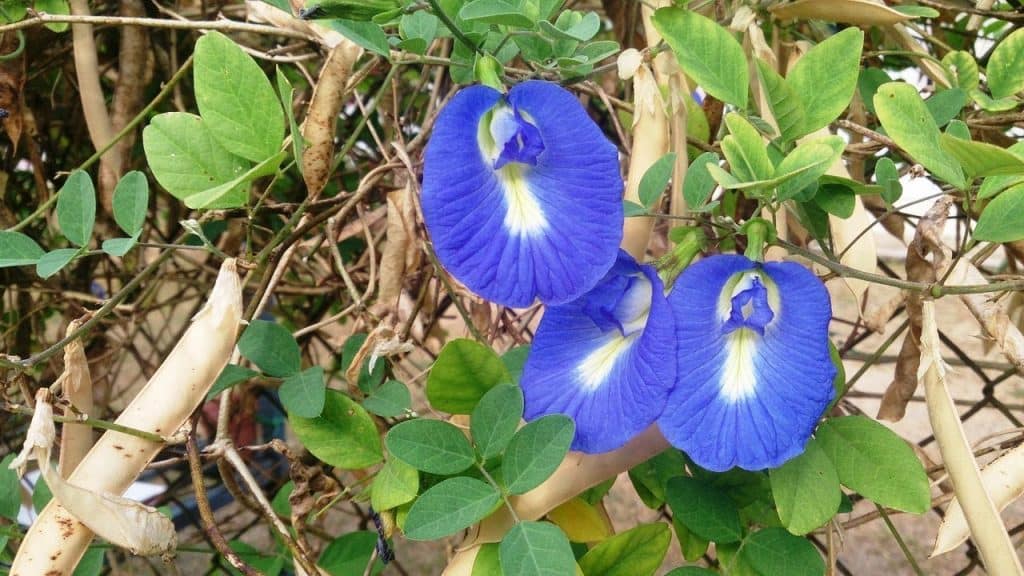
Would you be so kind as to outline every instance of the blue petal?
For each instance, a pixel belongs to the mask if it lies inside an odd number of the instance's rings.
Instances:
[[[829,354],[828,325],[831,318],[830,298],[822,283],[810,271],[795,263],[768,263],[759,265],[740,255],[710,257],[687,268],[678,279],[668,299],[675,316],[678,363],[677,381],[658,424],[668,441],[688,454],[700,467],[719,472],[736,466],[749,470],[773,469],[801,452],[832,397],[835,368]],[[746,318],[737,319],[737,306],[749,305]],[[763,282],[767,297],[761,300],[757,286]]]
[[[572,449],[592,453],[609,451],[620,447],[655,421],[662,411],[670,389],[675,381],[675,367],[672,312],[663,293],[663,285],[652,267],[639,265],[623,252],[614,268],[592,291],[572,303],[548,307],[537,331],[521,380],[525,401],[525,419],[530,420],[558,412],[574,419],[577,427]],[[615,327],[603,326],[590,317],[591,301],[620,303],[613,312]],[[636,301],[646,295],[646,322],[634,318],[640,310]],[[627,334],[618,327],[638,323],[643,325]],[[622,278],[635,279],[640,282],[621,282]]]
[[[511,89],[504,104],[500,93],[488,87],[476,86],[461,90],[440,113],[425,152],[422,199],[423,216],[441,264],[472,291],[494,302],[515,307],[529,306],[537,297],[546,304],[559,304],[578,298],[596,284],[614,263],[622,233],[622,186],[617,149],[605,137],[572,94],[553,83],[530,80]],[[500,115],[488,126],[480,127],[494,108],[509,105],[515,115]]]

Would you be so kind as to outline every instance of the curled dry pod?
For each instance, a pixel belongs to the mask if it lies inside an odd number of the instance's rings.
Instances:
[[[312,96],[306,119],[302,128],[302,135],[307,145],[302,156],[302,170],[309,196],[316,198],[326,185],[331,169],[336,120],[343,101],[346,85],[356,62],[362,53],[362,49],[357,45],[348,41],[343,41],[333,48],[325,61]]]
[[[64,397],[82,414],[89,415],[93,410],[93,388],[89,368],[82,341],[76,338],[68,343],[64,350],[65,365],[62,388]],[[59,467],[62,477],[67,478],[92,447],[92,428],[85,424],[66,423],[63,427],[59,457]],[[81,326],[83,319],[76,319],[69,324],[66,334],[71,334]],[[73,416],[74,412],[67,408],[64,416]]]
[[[241,285],[233,258],[224,262],[207,303],[194,317],[190,326],[157,371],[115,422],[120,425],[159,435],[175,433],[202,401],[232,353],[242,315]],[[92,540],[94,534],[57,500],[53,500],[44,509],[26,535],[11,568],[11,574],[41,574],[70,575]],[[164,444],[109,430],[100,439],[70,476],[69,482],[82,489],[121,495],[159,451]]]

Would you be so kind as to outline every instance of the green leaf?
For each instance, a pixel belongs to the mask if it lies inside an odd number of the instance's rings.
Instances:
[[[305,418],[314,418],[320,415],[324,407],[326,392],[323,367],[314,366],[296,374],[290,375],[283,380],[278,392],[282,403],[288,414]]]
[[[552,414],[532,421],[518,431],[509,442],[505,452],[502,467],[502,475],[506,489],[512,494],[522,494],[538,486],[552,474],[562,461],[568,451],[576,430],[572,420],[562,415]]]
[[[958,88],[953,88],[941,91],[934,94],[925,101],[925,104],[933,118],[937,126],[941,127],[947,124],[956,117],[967,103],[968,97],[966,92]]]
[[[667,552],[671,539],[671,532],[667,524],[663,523],[640,525],[605,540],[589,550],[578,562],[585,576],[652,576],[659,567]]]
[[[986,73],[989,89],[993,97],[997,99],[1012,96],[1024,89],[1024,29],[1018,29],[1001,40],[992,52],[986,68]]]
[[[769,65],[759,58],[756,63],[760,81],[766,92],[769,107],[778,127],[783,140],[791,142],[797,139],[801,134],[802,126],[806,123],[803,104],[800,97],[790,84]]]
[[[377,544],[378,536],[376,532],[363,530],[348,533],[341,536],[332,541],[323,551],[316,564],[332,576],[342,576],[363,575],[372,558]],[[376,575],[383,571],[384,565],[377,559],[370,574]]]
[[[49,488],[47,483],[43,477],[39,475],[33,488],[31,497],[33,508],[37,514],[43,510],[52,498],[52,492]]]
[[[535,22],[522,10],[521,5],[501,0],[474,0],[464,5],[459,12],[459,17],[468,22],[479,21],[488,24],[509,26],[523,28],[531,28]]]
[[[979,176],[1020,175],[1024,174],[1024,158],[1006,149],[988,143],[965,140],[943,133],[940,137],[940,144],[945,151],[954,157],[962,166],[967,176],[971,178]]]
[[[844,142],[840,136],[829,136],[828,137],[800,144],[783,159],[775,170],[774,180],[781,180],[777,187],[777,196],[780,201],[792,198],[799,194],[803,189],[815,182],[839,159],[844,149]]]
[[[971,140],[970,130],[966,123],[958,119],[952,119],[947,125],[944,133],[957,138],[965,140]]]
[[[674,515],[689,529],[702,538],[719,543],[738,542],[742,536],[739,514],[735,504],[727,495],[718,488],[696,478],[681,476],[668,480],[666,500]]]
[[[653,17],[653,23],[675,54],[683,70],[711,96],[745,110],[748,100],[749,76],[747,63],[742,47],[730,32],[712,20],[694,12],[674,7],[657,9]]]
[[[36,264],[36,271],[37,275],[44,279],[48,278],[54,275],[62,269],[75,258],[80,249],[66,248],[64,249],[58,249],[48,252],[39,258]]]
[[[292,104],[294,96],[294,90],[288,78],[282,71],[279,66],[275,70],[278,95],[287,119],[292,145],[292,149],[293,157],[297,160],[294,164],[301,175],[302,169],[302,163],[300,160],[306,147],[306,143],[302,135],[296,120]]]
[[[185,199],[186,206],[197,209],[208,208],[220,205],[228,199],[234,198],[239,192],[245,193],[245,186],[258,178],[275,173],[281,162],[287,154],[283,151],[264,160],[232,180],[191,196]]]
[[[624,217],[628,218],[629,217],[644,216],[648,214],[647,210],[641,205],[631,201],[623,200],[623,205]]]
[[[912,16],[916,18],[934,18],[939,16],[940,12],[930,7],[918,5],[905,5],[896,5],[890,6],[891,9],[906,15]]]
[[[136,244],[138,240],[138,234],[128,238],[115,238],[104,240],[101,246],[102,251],[110,256],[121,257],[128,253]]]
[[[480,547],[474,562],[471,576],[503,576],[501,569],[499,554],[499,543],[486,543]]]
[[[883,425],[865,416],[846,416],[830,419],[820,426],[816,434],[819,443],[834,464],[841,483],[879,504],[912,513],[921,513],[927,510],[930,504],[930,492],[928,478],[918,458],[905,441]]]
[[[510,382],[511,378],[499,357],[488,347],[469,339],[456,339],[448,342],[441,351],[430,372],[426,386],[426,396],[433,408],[454,414],[470,414],[478,401],[491,387],[503,382]]]
[[[208,400],[214,398],[221,392],[237,384],[245,381],[259,374],[259,373],[250,369],[234,364],[228,363],[218,376],[207,395]]]
[[[290,517],[291,513],[291,507],[289,498],[295,488],[294,482],[289,480],[275,494],[271,502],[271,507],[274,512],[280,516],[286,517]]]
[[[819,186],[813,200],[821,209],[828,213],[843,219],[849,218],[855,210],[856,196],[853,190],[845,186],[832,184],[823,184]]]
[[[395,417],[405,414],[411,405],[411,396],[407,387],[402,383],[396,380],[388,380],[370,394],[362,403],[363,407],[371,413],[384,417]]]
[[[523,345],[511,348],[502,355],[501,359],[506,369],[511,377],[511,383],[518,385],[521,377],[522,371],[530,351],[530,345]]]
[[[599,16],[593,12],[588,12],[584,14],[571,10],[567,10],[561,13],[555,24],[542,20],[538,22],[541,33],[555,40],[564,40],[585,42],[594,37],[600,29],[601,24]]]
[[[767,154],[765,142],[759,131],[738,113],[730,113],[724,118],[731,134],[723,139],[721,143],[723,154],[729,163],[731,172],[735,177],[744,182],[760,181],[770,179],[775,169]]]
[[[691,209],[704,206],[715,189],[716,182],[712,177],[706,165],[710,163],[717,167],[720,161],[719,156],[713,152],[704,152],[693,161],[686,173],[683,184],[683,193],[686,203]]]
[[[799,133],[808,134],[831,123],[847,108],[857,87],[864,38],[861,29],[851,26],[815,46],[799,59],[788,75],[786,80],[802,101],[805,118]]]
[[[455,477],[444,480],[426,491],[413,503],[405,522],[404,528],[405,536],[411,540],[435,540],[454,534],[472,525],[490,514],[501,499],[500,495],[494,487],[480,480],[467,477]]]
[[[8,468],[15,457],[13,453],[5,456],[0,462],[0,516],[16,522],[21,505],[21,492],[20,483],[16,471]]]
[[[336,19],[321,21],[353,42],[367,50],[387,58],[391,57],[387,36],[379,25],[372,22]]]
[[[862,101],[866,109],[873,114],[875,114],[874,101],[874,97],[879,87],[893,80],[885,71],[878,68],[866,68],[861,71],[858,80],[858,89]]]
[[[285,121],[280,103],[270,82],[257,63],[229,38],[221,33],[213,31],[201,37],[196,43],[194,55],[194,78],[196,102],[204,122],[215,139],[230,152],[254,162],[260,162],[278,153],[284,138]]]
[[[750,535],[744,543],[739,554],[761,576],[785,575],[790,576],[822,576],[825,572],[825,565],[815,546],[808,540],[791,534],[782,528],[765,528]]]
[[[284,565],[284,558],[276,553],[270,554],[264,553],[249,545],[240,541],[233,540],[229,542],[229,547],[246,563],[258,571],[266,576],[277,576],[282,572]],[[234,576],[241,576],[241,572],[230,566],[226,560],[222,560],[221,565],[227,567],[228,572]]]
[[[588,43],[578,49],[575,54],[578,57],[584,57],[590,64],[595,64],[619,52],[620,48],[619,44],[615,41],[603,40]]]
[[[72,576],[99,576],[104,566],[104,557],[105,549],[90,546],[73,571]]]
[[[148,208],[148,200],[149,192],[148,181],[143,173],[139,171],[130,171],[120,179],[115,189],[113,199],[113,212],[114,218],[119,227],[129,236],[133,236],[141,230],[144,223]]]
[[[519,387],[511,384],[501,384],[488,391],[477,405],[472,414],[470,424],[472,436],[478,452],[485,459],[491,458],[501,453],[515,433],[523,413],[524,405],[523,393]]]
[[[334,390],[327,390],[323,412],[316,418],[308,419],[290,415],[289,421],[297,437],[311,453],[325,463],[344,469],[355,469],[364,468],[381,461],[383,457],[381,443],[376,426],[364,409],[346,395]]]
[[[822,525],[835,515],[840,503],[841,487],[835,466],[813,437],[807,444],[803,453],[769,472],[773,498],[777,507],[779,518],[787,529],[794,534],[801,535],[806,534]]]
[[[978,88],[980,81],[980,77],[978,64],[970,53],[961,50],[948,53],[940,60],[950,73],[950,77],[955,83],[956,87],[968,92]]]
[[[28,265],[34,265],[44,253],[43,249],[31,238],[19,232],[7,231],[0,231],[0,268]]]
[[[941,148],[939,143],[940,132],[926,106],[914,87],[902,82],[891,82],[880,87],[874,98],[876,112],[888,135],[916,161],[920,163],[937,177],[953,185],[959,189],[964,189],[966,184],[963,172],[955,158]]]
[[[510,576],[564,576],[576,573],[576,565],[569,540],[557,526],[546,522],[521,522],[512,527],[502,540],[498,551],[503,574]]]
[[[992,197],[1009,188],[1024,183],[1024,174],[1013,176],[991,176],[984,179],[979,188],[977,196],[978,199],[986,199]],[[1024,140],[1011,146],[1006,150],[1019,156],[1024,157]]]
[[[672,448],[665,450],[653,457],[629,470],[628,474],[638,494],[648,507],[654,509],[660,508],[664,503],[668,480],[679,475],[686,465],[685,459],[680,451]]]
[[[444,475],[456,474],[472,466],[475,461],[473,449],[461,430],[447,422],[430,419],[414,419],[399,424],[388,431],[385,441],[388,451],[393,455],[419,470],[433,474]]]
[[[174,197],[183,200],[236,179],[251,167],[247,161],[229,152],[214,139],[205,122],[197,115],[173,112],[156,115],[143,132],[143,144],[147,160],[156,180]],[[238,187],[231,190],[206,208],[230,208],[245,205],[248,195],[248,191]]]
[[[876,181],[883,189],[881,196],[890,205],[897,201],[902,194],[902,186],[899,180],[899,174],[894,162],[890,158],[884,157],[878,160],[875,167],[875,177]]]
[[[660,158],[651,165],[643,175],[639,184],[638,193],[641,203],[649,210],[657,203],[669,182],[673,169],[676,157],[675,153],[668,153]]]
[[[1007,111],[1016,108],[1020,101],[1013,97],[1007,97],[995,99],[979,89],[973,89],[968,92],[971,97],[984,111],[994,113]]]
[[[984,208],[974,232],[974,239],[993,242],[1009,242],[1024,239],[1024,184],[1018,184],[1001,193]]]
[[[375,476],[372,486],[371,501],[373,508],[378,512],[394,508],[412,501],[416,498],[419,490],[419,474],[417,470],[396,458],[389,458]]]
[[[77,170],[70,174],[59,193],[56,210],[58,223],[64,236],[76,246],[83,246],[87,245],[91,236],[96,213],[96,193],[90,176],[85,171]]]
[[[238,343],[240,353],[255,364],[266,374],[276,377],[285,377],[298,373],[301,368],[301,353],[298,345],[291,333],[283,326],[274,322],[262,320],[253,320],[246,329]]]
[[[686,560],[692,562],[699,560],[707,551],[709,545],[709,541],[698,536],[688,529],[677,517],[673,517],[672,523],[679,543],[680,550]],[[716,544],[716,547],[724,545],[722,544]]]
[[[70,15],[70,8],[68,0],[35,0],[35,10],[51,15]],[[69,29],[69,23],[48,23],[44,26],[53,32],[62,33]]]

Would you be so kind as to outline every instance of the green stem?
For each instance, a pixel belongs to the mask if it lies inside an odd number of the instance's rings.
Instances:
[[[470,40],[455,24],[438,4],[437,0],[427,0],[433,12],[449,30],[455,38],[479,55],[484,55],[484,51]]]
[[[503,501],[515,522],[518,523],[521,521],[505,492],[499,484],[495,480],[481,463],[477,462],[476,466],[484,477],[501,495]]]

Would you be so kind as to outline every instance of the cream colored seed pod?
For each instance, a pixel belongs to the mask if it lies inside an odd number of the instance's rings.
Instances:
[[[234,259],[228,259],[223,264],[207,303],[194,317],[190,326],[160,367],[116,421],[119,425],[161,435],[170,435],[177,431],[198,406],[229,359],[233,349],[242,315],[241,287]],[[57,576],[71,574],[93,538],[93,533],[56,500],[52,500],[41,513],[26,535],[11,568],[11,574],[24,576],[42,574]],[[81,489],[121,495],[162,448],[162,444],[108,430],[89,452],[67,480]]]

